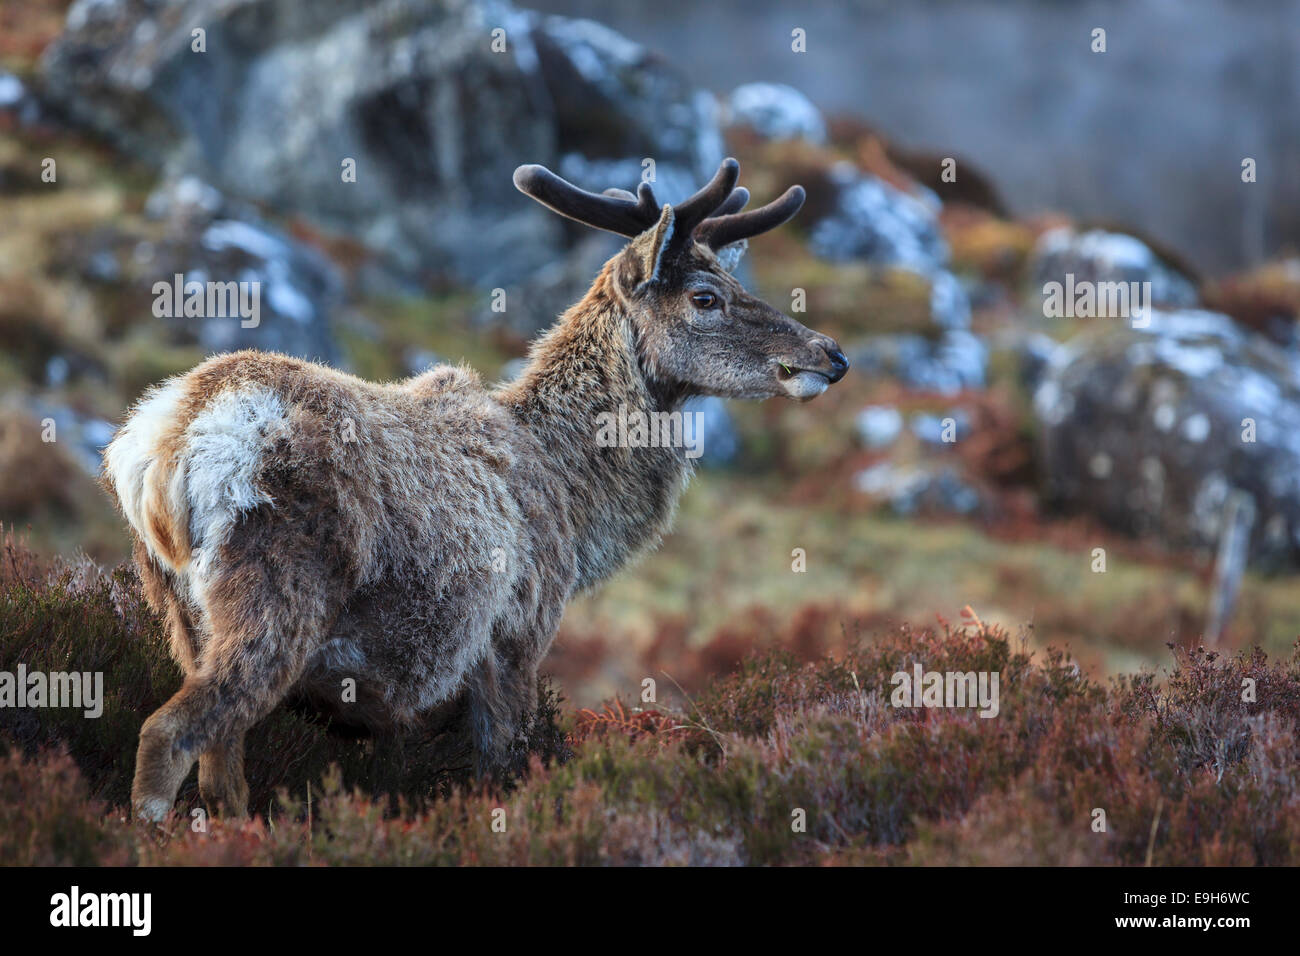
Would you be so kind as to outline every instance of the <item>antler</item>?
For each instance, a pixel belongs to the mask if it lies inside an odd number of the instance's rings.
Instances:
[[[689,198],[673,207],[675,236],[695,238],[715,249],[768,231],[788,221],[802,206],[805,195],[802,187],[792,186],[779,200],[749,212],[741,212],[749,199],[748,189],[736,186],[740,166],[734,158],[726,158],[710,182]],[[584,224],[632,238],[658,222],[661,210],[649,183],[640,182],[636,194],[620,189],[608,189],[602,194],[588,192],[568,182],[541,165],[522,165],[516,169],[512,180],[518,189],[559,214]]]
[[[720,209],[717,214],[704,220],[694,231],[695,239],[704,243],[716,251],[727,245],[774,229],[788,221],[799,211],[805,200],[805,190],[800,186],[796,185],[789,188],[781,197],[766,205],[747,212],[724,212]]]

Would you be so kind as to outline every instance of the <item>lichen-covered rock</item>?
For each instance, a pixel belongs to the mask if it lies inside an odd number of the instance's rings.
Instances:
[[[902,435],[903,425],[903,417],[897,408],[887,405],[871,405],[860,410],[855,419],[858,436],[864,445],[871,450],[886,447],[894,443]]]
[[[985,386],[989,351],[984,342],[968,330],[949,330],[936,339],[914,334],[878,335],[844,346],[852,367],[865,374],[884,375],[894,378],[913,390],[952,394],[968,388],[981,388]]]
[[[1229,492],[1239,488],[1254,500],[1256,518],[1251,536],[1251,554],[1259,562],[1295,564],[1300,557],[1300,359],[1259,335],[1242,329],[1224,315],[1197,310],[1153,311],[1150,327],[1137,329],[1113,321],[1085,332],[1056,350],[1033,400],[1042,435],[1042,454],[1049,498],[1071,511],[1088,513],[1121,530],[1158,537],[1174,546],[1210,548],[1218,541]]]
[[[948,250],[938,224],[938,201],[930,194],[905,192],[845,162],[838,162],[829,170],[828,177],[838,191],[834,211],[810,226],[812,248],[816,254],[832,261],[862,260],[878,264],[904,266],[923,273],[947,262]]]
[[[691,194],[715,170],[724,150],[716,101],[710,93],[690,86],[685,77],[660,56],[596,21],[519,12],[515,15],[526,28],[537,58],[535,67],[523,56],[520,63],[527,77],[539,82],[552,110],[543,116],[551,126],[558,153],[569,163],[576,157],[591,161],[608,160],[631,162],[631,175],[614,175],[601,189],[616,185],[631,189],[644,173],[644,160],[654,160],[656,195],[671,203]],[[673,192],[673,178],[686,180],[687,192]],[[579,170],[570,164],[562,168],[577,175]]]
[[[817,145],[824,144],[827,138],[826,124],[819,110],[802,92],[786,84],[756,82],[742,85],[733,90],[727,102],[727,125],[748,128],[767,140],[785,140],[802,139]]]
[[[35,123],[40,115],[39,104],[22,81],[12,74],[0,70],[0,115],[11,115],[18,124],[26,126]]]
[[[1158,256],[1147,244],[1132,236],[1096,229],[1079,232],[1066,226],[1045,231],[1036,242],[1030,266],[1033,288],[1038,291],[1049,282],[1065,283],[1067,275],[1072,275],[1074,283],[1149,282],[1151,303],[1172,308],[1183,308],[1197,305],[1197,293],[1192,281]]]
[[[156,322],[161,342],[197,345],[209,353],[254,347],[338,364],[340,357],[332,326],[343,299],[343,279],[334,265],[322,254],[242,209],[243,218],[210,186],[193,180],[159,188],[146,203],[146,210],[161,223],[161,231],[144,229],[139,223],[127,221],[64,240],[60,252],[66,267],[92,288],[112,291],[115,321],[127,324]],[[208,303],[209,284],[232,284],[245,296],[237,302],[223,293]],[[203,288],[203,307],[185,315],[184,304],[193,289]],[[180,294],[162,292],[162,285],[175,291],[179,281]]]
[[[476,326],[505,333],[523,343],[553,325],[559,316],[582,297],[605,262],[619,250],[622,239],[611,234],[588,231],[568,253],[546,264],[521,281],[502,287],[503,295],[491,295],[473,316]]]
[[[102,463],[102,450],[111,440],[116,430],[113,424],[105,420],[63,405],[37,398],[29,400],[28,409],[33,419],[41,424],[42,429],[48,429],[52,441],[57,441],[67,455],[79,465],[86,474],[93,476],[99,474]]]
[[[840,162],[829,171],[829,179],[836,192],[832,211],[809,225],[810,249],[818,256],[832,262],[863,261],[876,265],[898,267],[926,276],[931,284],[931,311],[934,322],[944,329],[967,329],[970,319],[970,298],[958,279],[948,270],[949,250],[937,221],[940,203],[933,193],[919,186],[909,194],[870,174],[862,172],[848,162]]]
[[[359,239],[406,276],[445,275],[491,287],[521,278],[550,260],[565,234],[559,222],[515,192],[510,175],[522,158],[554,165],[568,152],[594,159],[654,158],[663,175],[707,176],[723,149],[711,101],[646,49],[597,24],[517,10],[502,0],[335,0],[305,4],[290,0],[81,0],[71,8],[65,32],[47,51],[43,63],[44,93],[81,121],[174,173],[193,173],[233,198],[255,200]]]

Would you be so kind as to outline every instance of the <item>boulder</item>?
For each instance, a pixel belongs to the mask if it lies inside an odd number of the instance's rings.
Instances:
[[[158,222],[156,228],[130,220],[102,226],[83,235],[65,239],[60,250],[64,266],[93,288],[112,290],[117,322],[162,322],[164,339],[179,344],[196,344],[210,354],[251,347],[336,363],[341,359],[333,333],[333,322],[343,299],[343,279],[336,267],[320,252],[259,218],[251,209],[227,202],[219,192],[199,180],[189,178],[161,186],[146,200],[146,213]],[[159,305],[159,282],[175,287],[179,274],[183,296],[190,283],[246,283],[248,305],[256,303],[257,313],[253,319],[230,313],[223,298],[214,312],[206,307],[197,315],[176,314],[174,294],[170,308]]]
[[[11,116],[20,126],[32,126],[39,120],[41,113],[38,102],[27,87],[17,76],[0,70],[0,117]]]
[[[655,159],[660,176],[699,179],[710,174],[723,149],[711,101],[652,53],[598,24],[520,11],[500,0],[334,0],[306,4],[289,0],[79,0],[69,11],[66,30],[47,50],[41,68],[46,95],[85,124],[176,174],[191,173],[233,198],[253,200],[360,240],[405,275],[442,275],[491,287],[517,280],[554,258],[566,232],[557,218],[515,192],[510,175],[521,160],[557,165],[567,153],[593,159]]]
[[[729,127],[741,127],[751,130],[763,139],[776,141],[801,139],[816,145],[823,145],[827,139],[826,123],[817,107],[799,90],[784,84],[756,82],[742,85],[734,89],[727,101],[726,122]]]
[[[885,405],[871,405],[860,410],[855,419],[858,435],[863,444],[870,449],[884,448],[894,443],[902,435],[903,423],[903,416],[896,407]]]
[[[1151,302],[1172,308],[1187,308],[1198,304],[1196,288],[1191,279],[1163,260],[1144,242],[1130,235],[1097,229],[1078,231],[1068,227],[1059,227],[1045,231],[1036,242],[1029,269],[1034,290],[1040,290],[1049,282],[1066,283],[1066,275],[1073,275],[1073,283],[1150,282]]]
[[[1041,453],[1049,500],[1070,511],[1088,513],[1117,529],[1156,537],[1175,547],[1213,548],[1219,540],[1229,496],[1239,490],[1250,496],[1256,517],[1250,535],[1250,554],[1257,563],[1293,566],[1300,557],[1300,357],[1233,323],[1226,315],[1196,310],[1154,310],[1148,328],[1118,322],[1091,328],[1057,349],[1034,396],[1034,408],[1041,430]]]
[[[961,283],[947,268],[950,252],[941,232],[938,219],[940,203],[933,193],[918,186],[912,193],[904,191],[843,161],[832,167],[828,176],[835,193],[831,211],[809,225],[810,247],[814,254],[831,262],[861,261],[876,265],[898,267],[923,275],[931,282],[931,313],[936,324],[945,329],[966,329],[970,322],[970,299]]]
[[[851,367],[865,374],[885,375],[898,380],[911,389],[949,394],[972,388],[985,387],[989,350],[983,341],[969,331],[951,330],[935,339],[916,334],[876,335],[845,346]]]
[[[973,430],[969,415],[964,409],[955,408],[943,414],[919,413],[911,417],[909,428],[918,439],[926,444],[943,447],[948,446],[969,436]]]
[[[568,253],[548,263],[523,280],[504,287],[504,298],[490,297],[474,315],[475,325],[500,331],[522,342],[529,340],[552,325],[559,316],[583,296],[607,259],[616,253],[622,244],[622,239],[611,234],[588,231]]]
[[[61,404],[32,397],[28,403],[28,410],[32,418],[44,428],[49,425],[56,441],[67,455],[81,467],[86,474],[94,476],[100,473],[102,462],[102,450],[111,440],[116,430],[112,423]]]

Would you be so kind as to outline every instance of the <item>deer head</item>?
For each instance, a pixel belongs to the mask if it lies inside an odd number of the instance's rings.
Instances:
[[[669,393],[760,399],[782,395],[805,402],[845,376],[849,364],[835,341],[798,323],[746,291],[731,273],[749,239],[787,222],[804,203],[804,189],[794,185],[773,203],[745,212],[749,191],[736,185],[739,163],[728,157],[708,184],[677,206],[657,204],[651,186],[643,181],[635,194],[616,188],[599,195],[578,188],[538,164],[518,167],[513,177],[516,188],[569,219],[631,239],[613,263],[610,274],[613,290],[632,326],[643,374]]]

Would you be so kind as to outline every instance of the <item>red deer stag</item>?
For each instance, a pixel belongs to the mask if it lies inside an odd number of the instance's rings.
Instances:
[[[241,815],[248,812],[243,760],[244,734],[292,691],[339,720],[381,732],[405,726],[460,694],[480,770],[498,761],[536,697],[536,674],[571,595],[600,582],[665,531],[693,464],[681,446],[611,447],[596,435],[602,412],[671,413],[692,395],[810,400],[844,375],[848,364],[838,346],[745,292],[730,272],[744,241],[788,221],[804,202],[798,186],[764,207],[743,212],[749,192],[736,186],[738,163],[728,158],[705,188],[676,206],[659,206],[649,185],[597,195],[579,189],[539,166],[522,166],[513,176],[518,189],[564,216],[631,239],[603,268],[585,296],[533,345],[529,363],[516,381],[489,390],[471,370],[441,365],[400,383],[378,385],[308,361],[252,350],[216,356],[145,394],[105,451],[104,483],[130,525],[146,597],[166,619],[171,651],[185,673],[182,688],[141,726],[132,796],[135,813],[153,821],[164,818],[197,757],[201,795],[210,807]],[[350,677],[356,701],[343,702],[342,687]]]

